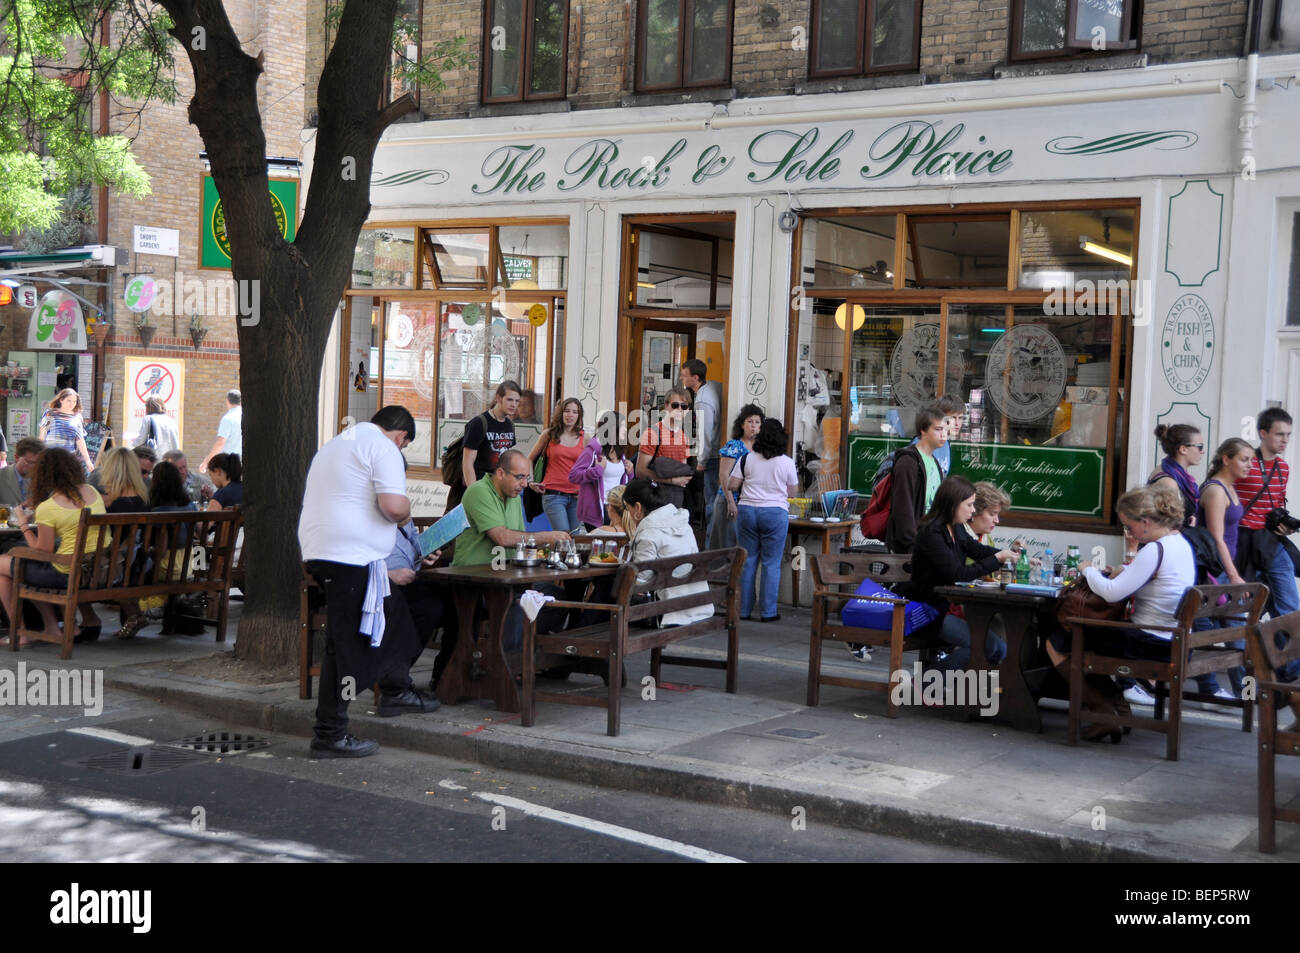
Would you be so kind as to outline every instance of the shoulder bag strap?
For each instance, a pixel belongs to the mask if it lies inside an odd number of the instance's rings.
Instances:
[[[1274,459],[1273,465],[1266,476],[1263,471],[1263,464],[1262,455],[1257,448],[1256,457],[1260,460],[1261,474],[1263,477],[1263,482],[1261,488],[1246,506],[1243,515],[1248,514],[1254,505],[1268,488],[1271,481],[1276,472],[1278,464],[1277,458]]]

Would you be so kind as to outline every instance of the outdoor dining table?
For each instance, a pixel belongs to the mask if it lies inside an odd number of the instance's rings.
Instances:
[[[620,566],[615,564],[588,564],[576,569],[555,570],[543,566],[494,568],[490,565],[466,567],[444,567],[422,570],[421,576],[446,586],[455,600],[459,626],[457,642],[452,656],[438,683],[439,699],[446,704],[459,704],[464,698],[491,699],[500,711],[515,713],[521,712],[520,694],[502,643],[507,612],[525,590],[544,584],[563,586],[565,582],[591,579],[614,574]],[[481,595],[487,607],[487,627],[483,640],[475,639],[474,628],[477,606]]]
[[[996,586],[935,586],[935,594],[963,607],[971,633],[970,668],[984,670],[989,668],[984,648],[989,626],[995,616],[1002,619],[1008,653],[998,669],[1000,694],[998,713],[991,717],[1021,730],[1039,732],[1043,729],[1036,698],[1026,679],[1038,648],[1038,640],[1032,634],[1048,632],[1058,597],[1005,591]],[[967,712],[973,717],[977,709]]]
[[[821,554],[831,554],[831,540],[838,536],[847,538],[859,520],[856,518],[842,521],[820,522],[804,518],[791,518],[789,522],[788,535],[791,551],[798,546],[801,537],[821,537]],[[791,603],[793,607],[798,608],[804,561],[796,560],[791,563],[792,580],[791,593]]]

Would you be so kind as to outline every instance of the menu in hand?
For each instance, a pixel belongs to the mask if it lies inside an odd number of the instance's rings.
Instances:
[[[454,539],[470,525],[462,505],[457,505],[435,523],[421,533],[419,538],[422,556],[426,557],[443,547]]]

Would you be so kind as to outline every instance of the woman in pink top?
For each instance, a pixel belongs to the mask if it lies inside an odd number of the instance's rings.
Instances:
[[[570,474],[577,462],[587,441],[582,429],[583,409],[581,402],[574,398],[567,398],[556,405],[549,428],[539,436],[529,454],[530,462],[535,462],[540,454],[545,453],[547,462],[542,483],[544,513],[554,530],[570,532],[578,528],[577,504],[579,487],[570,480]]]
[[[741,491],[738,509],[738,539],[748,555],[742,573],[741,616],[748,619],[752,612],[756,597],[755,577],[762,563],[762,590],[759,602],[761,622],[778,620],[777,599],[781,576],[783,548],[788,531],[788,499],[798,491],[798,478],[794,462],[786,453],[788,438],[780,421],[770,417],[764,420],[751,452],[738,460],[732,470],[729,489]]]

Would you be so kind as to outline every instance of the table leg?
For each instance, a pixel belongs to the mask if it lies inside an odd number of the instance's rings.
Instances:
[[[477,697],[489,698],[494,701],[498,710],[513,713],[521,712],[520,696],[503,647],[504,619],[519,595],[513,589],[494,587],[484,594],[488,612],[488,622],[486,636],[475,659],[481,688]]]
[[[470,674],[476,647],[474,623],[480,592],[468,586],[455,586],[452,593],[458,616],[458,637],[452,656],[443,672],[438,685],[438,693],[441,701],[446,704],[457,704],[470,693]]]
[[[791,604],[793,608],[799,608],[799,597],[803,573],[800,560],[791,558],[791,577],[792,581]],[[791,530],[788,535],[791,555],[798,548],[800,536],[799,531]]]
[[[1041,732],[1042,725],[1036,702],[1024,677],[1024,666],[1031,657],[1035,646],[1033,638],[1026,638],[1031,629],[1033,613],[1029,608],[982,605],[971,602],[965,606],[966,617],[971,631],[971,668],[988,669],[984,647],[991,620],[997,614],[1003,619],[1008,653],[999,668],[999,682],[1000,694],[997,714],[991,717],[996,720],[1008,723],[1019,730]]]

